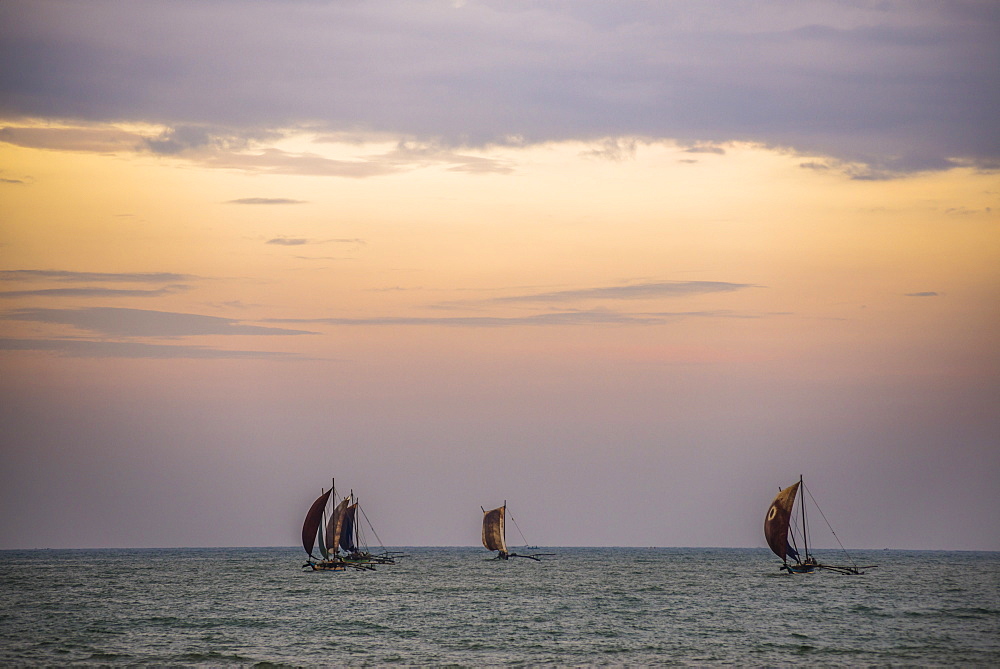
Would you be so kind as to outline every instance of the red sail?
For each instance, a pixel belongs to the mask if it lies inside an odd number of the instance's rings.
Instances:
[[[323,494],[314,501],[307,514],[303,525],[302,534],[303,546],[308,555],[312,556],[312,551],[314,547],[319,527],[321,523],[323,512],[332,491],[332,489]]]
[[[796,483],[779,492],[769,509],[765,518],[764,527],[765,538],[772,551],[779,557],[784,560],[788,554],[788,531],[792,509],[800,482]]]

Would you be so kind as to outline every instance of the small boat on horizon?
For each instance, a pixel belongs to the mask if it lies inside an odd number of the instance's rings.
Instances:
[[[764,520],[764,535],[769,547],[783,562],[780,569],[793,573],[811,573],[817,570],[825,570],[843,574],[863,574],[862,569],[876,568],[878,565],[858,567],[841,544],[841,549],[852,565],[833,565],[820,563],[810,552],[805,504],[805,488],[801,474],[800,480],[780,491],[769,508]],[[800,501],[801,525],[799,532],[802,544],[800,551],[793,528],[794,510],[795,500],[800,488],[804,492],[799,497]]]

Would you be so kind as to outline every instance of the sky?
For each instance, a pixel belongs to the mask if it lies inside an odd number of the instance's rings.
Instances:
[[[384,545],[479,545],[481,508],[509,504],[508,542],[555,546],[764,546],[763,518],[775,493],[801,476],[837,535],[814,519],[812,544],[861,548],[1000,550],[1000,5],[994,2],[745,2],[447,1],[66,2],[0,2],[0,548],[297,546],[305,512],[324,487],[355,492]]]

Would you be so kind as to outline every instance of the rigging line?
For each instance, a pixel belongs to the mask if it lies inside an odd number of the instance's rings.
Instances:
[[[833,529],[822,510],[809,490],[803,484],[803,487],[809,495],[813,503],[817,508],[828,527],[840,546],[841,549],[854,566],[857,567],[856,562],[843,545],[836,533]]]
[[[515,519],[512,514],[508,513],[507,515],[509,515],[515,526],[521,536],[523,541],[524,541],[524,546],[528,546],[528,543],[525,537],[521,531]]]
[[[371,529],[376,539],[379,543],[379,545],[384,551],[385,547],[367,516],[362,508],[359,504],[358,508]]]
[[[363,529],[363,527],[356,519],[355,526],[355,546],[356,550],[368,550],[368,545],[367,538]]]
[[[354,550],[359,551],[363,550],[367,552],[368,548],[367,538],[364,533],[363,527],[357,515],[357,510],[361,510],[359,499],[355,496],[352,488],[351,493],[351,498],[355,508],[354,519],[352,525],[353,536],[351,540],[354,544]]]

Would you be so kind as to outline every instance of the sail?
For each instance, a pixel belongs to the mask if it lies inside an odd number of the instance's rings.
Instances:
[[[792,509],[800,483],[799,481],[783,490],[776,496],[766,515],[764,525],[764,533],[768,545],[775,554],[783,560],[790,556],[797,559],[797,553],[788,544],[788,532]]]
[[[323,512],[332,491],[332,489],[323,494],[315,500],[307,513],[303,526],[302,535],[303,546],[306,552],[311,556],[316,541],[317,535],[322,519]]]
[[[326,540],[326,548],[335,552],[339,543],[343,527],[343,522],[346,510],[351,498],[344,498],[336,507],[331,515],[327,525]]]
[[[505,542],[505,506],[485,512],[483,520],[482,539],[483,545],[489,550],[496,550],[502,553],[507,553],[507,548]]]
[[[357,552],[357,547],[354,540],[355,534],[355,526],[358,504],[356,503],[348,507],[345,511],[343,518],[343,523],[340,536],[340,548],[349,553]]]

